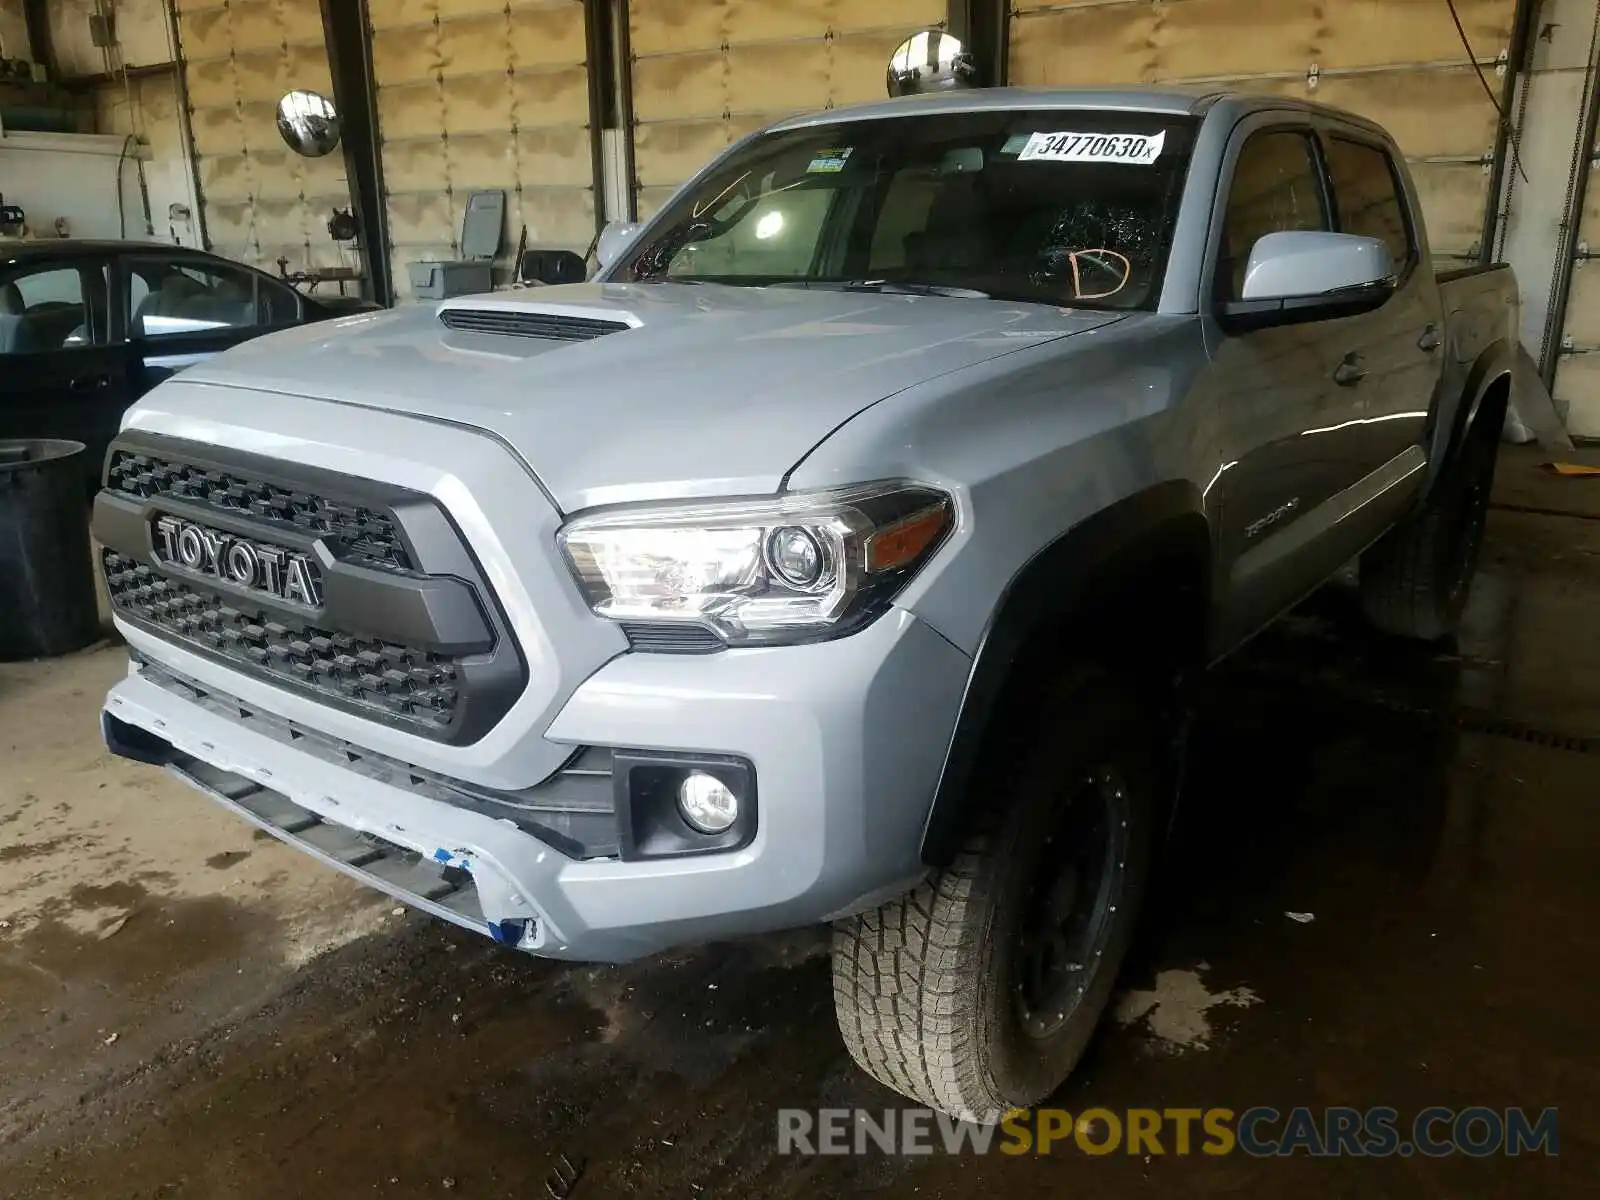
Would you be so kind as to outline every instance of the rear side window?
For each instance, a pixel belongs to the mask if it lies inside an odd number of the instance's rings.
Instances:
[[[1217,284],[1221,300],[1240,300],[1251,249],[1260,238],[1274,232],[1330,231],[1320,174],[1310,134],[1297,131],[1281,130],[1255,134],[1243,145],[1235,166],[1225,213],[1222,250],[1217,273]]]
[[[1334,137],[1328,142],[1328,160],[1342,232],[1380,239],[1388,246],[1397,270],[1411,259],[1413,249],[1392,163],[1387,152],[1378,147]]]

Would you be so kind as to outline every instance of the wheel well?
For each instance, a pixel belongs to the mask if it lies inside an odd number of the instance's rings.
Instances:
[[[1485,436],[1499,437],[1503,429],[1511,392],[1511,377],[1508,373],[1497,378],[1486,387],[1469,429],[1465,432],[1467,437],[1477,436],[1480,432]]]
[[[973,781],[1007,769],[1023,740],[1042,736],[1039,698],[1069,666],[1089,660],[1114,673],[1132,677],[1159,716],[1175,715],[1180,681],[1206,664],[1210,624],[1211,540],[1208,524],[1199,513],[1186,513],[1121,546],[1100,562],[1086,561],[1053,603],[1029,619],[1005,603],[996,620],[1013,626],[999,635],[992,629],[979,654],[924,837],[923,859],[940,866],[953,854],[972,816]],[[1053,585],[1036,564],[1024,586],[1031,592]]]

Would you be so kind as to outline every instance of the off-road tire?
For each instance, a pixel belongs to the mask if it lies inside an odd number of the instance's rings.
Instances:
[[[1379,631],[1398,637],[1432,642],[1455,633],[1467,602],[1480,551],[1498,449],[1497,424],[1480,420],[1468,434],[1455,461],[1449,464],[1422,508],[1362,554],[1359,573],[1362,608],[1368,621]]]
[[[1010,757],[1016,768],[995,778],[992,793],[973,797],[974,822],[953,861],[913,891],[882,907],[838,923],[832,939],[835,1012],[846,1045],[857,1065],[889,1088],[938,1110],[971,1119],[994,1120],[1010,1109],[1040,1103],[1058,1088],[1080,1059],[1108,1001],[1132,935],[1150,867],[1160,750],[1153,718],[1132,692],[1099,668],[1076,669],[1041,701],[1039,726]],[[1106,917],[1104,948],[1083,980],[1085,989],[1057,1032],[1044,1038],[1027,1033],[1015,997],[1022,968],[1016,945],[1028,902],[1025,894],[1046,862],[1042,835],[1072,781],[1112,770],[1121,781],[1127,833],[1117,900]]]

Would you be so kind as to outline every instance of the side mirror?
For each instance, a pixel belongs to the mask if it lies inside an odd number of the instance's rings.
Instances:
[[[1395,266],[1385,243],[1377,239],[1342,233],[1300,231],[1266,234],[1254,244],[1248,261],[1241,299],[1246,302],[1296,299],[1384,286],[1395,277]]]
[[[569,250],[527,250],[521,256],[517,265],[517,283],[525,285],[543,284],[550,285],[584,282],[588,274],[583,257]]]
[[[602,269],[608,268],[620,258],[642,226],[636,222],[620,222],[614,221],[606,224],[599,237],[595,250],[598,266]]]

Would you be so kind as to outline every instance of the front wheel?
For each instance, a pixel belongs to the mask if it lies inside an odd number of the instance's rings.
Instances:
[[[1022,750],[1015,773],[977,803],[978,820],[952,863],[906,896],[837,925],[833,942],[835,1010],[844,1039],[856,1063],[884,1084],[916,1101],[957,1116],[993,1121],[1012,1108],[1037,1104],[1057,1089],[1081,1058],[1104,1009],[1127,951],[1150,869],[1158,749],[1152,721],[1133,696],[1099,670],[1081,671],[1047,703],[1036,737]]]

